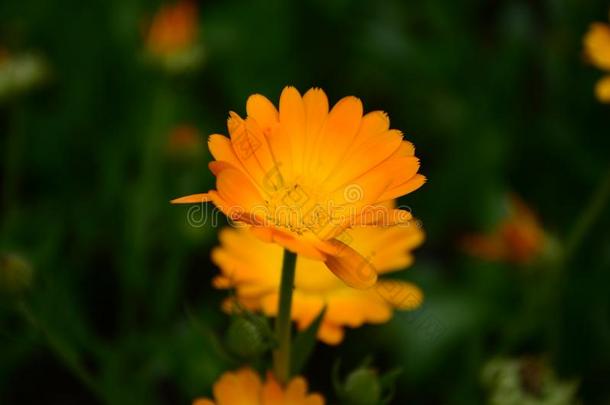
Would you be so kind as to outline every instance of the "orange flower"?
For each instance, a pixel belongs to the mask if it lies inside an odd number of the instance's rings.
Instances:
[[[610,72],[610,25],[603,23],[593,23],[585,36],[584,41],[585,53],[592,64],[606,72]],[[610,75],[607,75],[596,83],[595,91],[598,98],[601,102],[610,103]]]
[[[230,138],[215,134],[209,140],[210,151],[216,160],[210,163],[210,168],[217,178],[216,190],[177,199],[173,203],[197,203],[211,201],[233,220],[245,223],[256,236],[267,242],[274,242],[298,254],[321,261],[348,285],[359,288],[371,287],[376,282],[376,273],[368,261],[338,238],[348,227],[360,225],[390,225],[412,220],[410,212],[383,207],[380,203],[407,194],[423,185],[425,178],[418,173],[419,161],[414,155],[414,145],[404,140],[400,131],[390,129],[388,116],[379,110],[364,115],[361,101],[354,97],[344,97],[330,111],[326,94],[321,89],[311,89],[302,97],[294,87],[286,87],[281,94],[278,111],[268,99],[258,93],[249,97],[246,107],[248,116],[244,119],[231,111],[228,121]]]
[[[188,0],[182,0],[173,4],[162,7],[154,17],[149,29],[147,37],[147,46],[150,52],[156,55],[164,56],[183,51],[193,44],[197,35],[198,23],[197,7],[194,1]]]
[[[170,154],[175,156],[196,155],[202,151],[203,145],[202,139],[200,134],[196,128],[187,124],[183,124],[172,129],[169,135],[168,143],[167,147]]]
[[[503,261],[524,264],[531,262],[543,249],[546,239],[544,232],[535,215],[517,196],[511,196],[509,200],[509,211],[506,218],[502,220],[491,234],[483,235],[469,235],[464,238],[463,245],[466,251],[475,256],[494,261]]]
[[[420,305],[423,297],[420,289],[411,283],[389,280],[378,280],[375,287],[365,290],[350,288],[326,269],[322,262],[299,256],[297,260],[296,275],[291,316],[300,330],[306,329],[325,306],[326,310],[317,337],[327,344],[337,344],[342,341],[345,327],[357,327],[365,323],[384,323],[391,318],[393,309],[414,309]],[[261,311],[270,316],[277,315],[280,276],[283,252],[280,246],[262,242],[245,229],[224,228],[219,234],[221,245],[212,251],[212,261],[219,266],[222,274],[214,279],[214,285],[218,288],[235,288],[237,302],[252,311]],[[410,251],[420,245],[424,238],[423,231],[413,223],[384,228],[377,227],[352,229],[346,234],[350,240],[349,245],[368,260],[378,273],[385,274],[407,267],[414,261]],[[231,310],[234,304],[228,299],[224,306],[226,310]]]
[[[324,405],[324,398],[318,394],[307,394],[307,384],[304,378],[298,377],[291,380],[284,389],[280,386],[271,373],[267,373],[267,380],[263,383],[257,373],[250,369],[244,368],[237,371],[224,373],[213,387],[215,401],[208,399],[196,399],[192,405],[311,405]]]

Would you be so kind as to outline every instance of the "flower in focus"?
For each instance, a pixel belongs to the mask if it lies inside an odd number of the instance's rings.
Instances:
[[[281,94],[278,111],[268,99],[258,94],[250,96],[246,104],[247,116],[244,120],[232,111],[228,120],[229,137],[216,134],[209,136],[209,148],[215,160],[209,165],[217,179],[216,190],[177,199],[173,203],[196,203],[211,201],[232,220],[247,224],[251,232],[263,241],[276,243],[300,255],[324,262],[329,269],[350,286],[365,289],[374,285],[377,275],[371,263],[351,247],[340,241],[340,235],[351,226],[391,225],[411,221],[411,212],[385,207],[381,203],[409,193],[423,185],[425,178],[419,174],[419,161],[414,155],[414,145],[404,140],[401,131],[390,129],[388,116],[379,110],[363,115],[362,101],[352,96],[341,99],[330,111],[326,94],[320,89],[310,89],[302,97],[294,87],[286,87]]]
[[[318,332],[318,338],[328,344],[337,344],[342,341],[345,327],[358,327],[365,323],[384,323],[391,318],[393,309],[407,310],[416,308],[422,303],[423,295],[419,288],[408,282],[380,279],[372,289],[352,289],[327,270],[323,263],[300,255],[297,260],[292,316],[300,330],[306,329],[325,306],[326,310]],[[283,251],[281,246],[262,242],[245,229],[224,228],[219,235],[221,245],[212,251],[212,261],[221,268],[221,275],[214,279],[214,285],[218,288],[235,288],[235,298],[239,304],[252,311],[261,311],[269,316],[277,316],[279,287]],[[413,223],[384,228],[376,227],[351,229],[347,235],[350,240],[350,246],[369,261],[379,274],[386,274],[409,266],[414,261],[410,251],[420,245],[424,238],[423,231]],[[231,298],[225,304],[225,309],[230,310],[234,307]]]
[[[584,38],[585,54],[593,65],[609,73],[610,71],[610,25],[605,23],[593,23]],[[595,90],[597,97],[601,102],[610,103],[610,74],[608,74],[598,81],[596,85]]]
[[[199,29],[197,4],[192,0],[180,0],[175,3],[163,6],[152,19],[146,35],[146,44],[148,51],[170,71],[178,72],[198,67],[203,57],[203,53],[200,45],[197,40]]]
[[[546,241],[545,234],[535,215],[526,204],[514,195],[509,198],[508,212],[505,217],[490,234],[475,234],[464,237],[462,243],[465,250],[472,255],[491,261],[502,261],[523,264],[529,263],[543,251]]]
[[[262,382],[258,374],[250,369],[244,368],[237,371],[224,373],[214,385],[213,390],[215,401],[208,399],[196,399],[192,405],[316,405],[324,405],[324,398],[317,393],[307,394],[307,384],[304,378],[300,377],[293,378],[284,388],[276,381],[272,374],[268,372],[266,381]]]

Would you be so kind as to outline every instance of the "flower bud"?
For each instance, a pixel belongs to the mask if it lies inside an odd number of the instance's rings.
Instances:
[[[359,368],[350,373],[347,377],[343,388],[344,392],[345,402],[354,405],[376,405],[380,403],[381,399],[381,385],[379,381],[378,374],[375,370],[368,368]]]
[[[236,317],[232,320],[226,335],[226,343],[230,352],[239,357],[245,359],[250,359],[261,355],[271,347],[268,336],[271,332],[264,318],[249,314],[248,315]]]
[[[33,277],[33,272],[29,263],[22,257],[16,254],[6,253],[2,253],[0,256],[0,296],[16,297],[25,292],[31,285]]]

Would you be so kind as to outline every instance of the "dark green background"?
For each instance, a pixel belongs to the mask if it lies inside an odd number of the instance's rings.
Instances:
[[[610,156],[609,107],[595,102],[593,85],[602,74],[584,62],[581,39],[591,21],[607,19],[609,4],[604,1],[558,0],[536,1],[352,1],[262,2],[214,1],[200,2],[201,39],[206,58],[199,72],[171,78],[143,59],[142,20],[156,11],[159,2],[117,0],[63,1],[3,0],[0,4],[0,44],[14,51],[36,50],[47,59],[53,74],[48,85],[0,105],[1,205],[0,251],[20,253],[32,263],[36,278],[26,304],[69,359],[76,359],[95,376],[97,391],[86,388],[49,347],[44,333],[29,326],[10,301],[0,307],[0,404],[181,404],[208,392],[218,374],[234,365],[217,352],[214,334],[223,335],[229,319],[217,310],[224,293],[212,290],[209,282],[216,271],[209,261],[209,251],[216,241],[216,228],[188,226],[185,208],[168,205],[170,198],[209,189],[215,183],[206,166],[211,156],[206,152],[197,159],[171,160],[165,150],[168,130],[186,121],[203,134],[224,133],[228,110],[244,113],[246,96],[259,91],[276,102],[282,87],[291,84],[303,91],[314,85],[324,88],[332,102],[352,93],[362,99],[366,110],[383,109],[415,145],[429,183],[403,200],[423,222],[428,237],[407,277],[421,284],[427,301],[417,314],[400,314],[390,324],[351,331],[340,348],[319,346],[306,371],[311,386],[332,396],[329,369],[340,356],[346,369],[361,362],[365,346],[381,368],[404,367],[394,404],[472,404],[486,401],[479,377],[482,366],[494,356],[545,355],[561,377],[581,379],[579,397],[587,404],[610,402],[610,216],[606,205],[573,251],[566,255],[563,246],[586,211],[588,201],[605,178]],[[484,263],[461,254],[456,240],[466,231],[489,229],[501,214],[502,200],[509,190],[520,194],[536,212],[557,243],[555,260],[527,269]]]

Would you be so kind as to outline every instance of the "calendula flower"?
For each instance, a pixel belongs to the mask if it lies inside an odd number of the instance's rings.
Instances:
[[[324,398],[319,394],[307,394],[307,382],[301,377],[293,378],[284,388],[277,382],[271,373],[267,373],[267,378],[264,383],[256,372],[247,368],[236,371],[224,373],[214,385],[213,390],[215,400],[205,399],[196,399],[192,405],[309,405],[324,405]]]
[[[584,41],[585,53],[591,63],[600,69],[610,73],[610,25],[603,23],[593,23],[585,36]],[[595,91],[598,98],[601,102],[610,103],[610,75],[606,75],[596,83]]]
[[[198,25],[197,9],[196,5],[193,1],[183,0],[175,3],[163,6],[154,17],[149,29],[147,39],[147,44],[149,51],[160,56],[182,51],[192,45],[197,35]]]
[[[263,241],[276,243],[300,255],[321,261],[348,285],[359,288],[374,286],[377,275],[371,263],[351,247],[340,241],[340,235],[351,226],[372,225],[390,225],[412,220],[409,211],[387,208],[379,203],[407,194],[423,185],[425,178],[418,173],[419,161],[414,155],[414,145],[404,140],[401,131],[390,129],[388,116],[379,110],[364,115],[361,101],[354,97],[344,97],[330,111],[326,94],[320,89],[311,89],[302,96],[294,87],[286,87],[281,94],[278,111],[268,99],[258,94],[250,96],[246,104],[247,116],[244,120],[232,111],[228,120],[229,137],[216,134],[209,137],[209,148],[215,160],[209,166],[217,179],[216,190],[177,199],[173,203],[199,203],[209,200],[232,219],[249,225],[250,231]]]
[[[545,246],[546,238],[544,231],[535,215],[525,203],[515,196],[510,196],[508,210],[505,217],[491,233],[468,235],[463,240],[463,246],[467,252],[475,256],[494,261],[502,261],[523,264],[529,263],[542,252]]]
[[[182,71],[197,67],[200,63],[203,56],[201,47],[197,40],[199,30],[198,9],[194,0],[180,0],[174,3],[163,6],[154,16],[146,34],[146,45],[149,53],[158,59],[169,71]]]
[[[373,288],[363,290],[350,288],[330,272],[321,261],[299,256],[297,260],[295,283],[291,316],[301,330],[308,327],[325,306],[326,310],[318,332],[318,338],[328,344],[337,344],[342,341],[345,327],[358,327],[365,323],[383,323],[390,319],[394,309],[414,309],[421,304],[423,295],[420,289],[411,283],[380,279]],[[262,242],[245,229],[224,228],[219,235],[221,245],[212,251],[212,261],[221,268],[221,275],[214,279],[214,285],[218,288],[235,288],[235,299],[244,307],[252,311],[261,311],[269,316],[277,315],[280,277],[283,250],[281,246]],[[424,238],[423,231],[413,223],[385,228],[377,227],[351,229],[348,234],[350,246],[369,261],[379,274],[386,274],[409,266],[413,260],[411,250],[420,245]],[[233,300],[226,300],[225,309],[230,310],[234,308]]]

